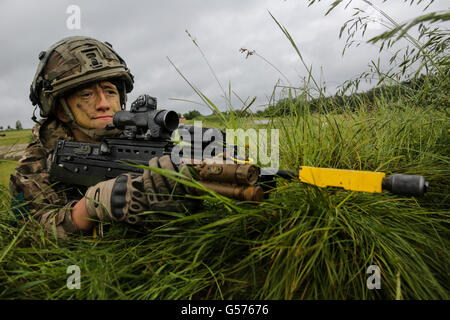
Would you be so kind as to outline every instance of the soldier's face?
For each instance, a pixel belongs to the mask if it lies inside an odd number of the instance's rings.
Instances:
[[[78,90],[73,93],[67,98],[67,102],[78,124],[85,128],[94,129],[103,128],[108,124],[112,123],[114,113],[121,110],[119,93],[115,85],[107,81],[101,82],[89,85]]]

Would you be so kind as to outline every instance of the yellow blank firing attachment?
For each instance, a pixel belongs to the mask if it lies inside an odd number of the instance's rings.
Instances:
[[[299,172],[299,178],[301,182],[315,185],[321,187],[331,186],[344,188],[346,190],[376,193],[382,193],[382,186],[383,178],[385,178],[385,173],[379,172],[349,170],[326,168],[319,168],[304,166],[302,166]]]

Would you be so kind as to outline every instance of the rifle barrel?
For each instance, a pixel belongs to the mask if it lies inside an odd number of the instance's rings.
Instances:
[[[374,192],[381,193],[384,189],[396,195],[413,196],[423,196],[427,191],[429,184],[422,175],[416,175],[395,174],[386,178],[386,173],[365,171],[336,169],[330,168],[319,168],[302,166],[300,171],[269,168],[262,168],[261,172],[262,178],[259,180],[263,182],[271,181],[270,177],[279,177],[290,180],[299,179],[301,182],[323,187],[331,186],[344,188],[346,190],[362,192]]]

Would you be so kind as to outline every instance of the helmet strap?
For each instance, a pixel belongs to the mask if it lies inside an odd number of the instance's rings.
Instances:
[[[68,124],[73,123],[71,122],[76,122],[75,118],[70,108],[69,107],[65,98],[60,98],[59,101],[64,110],[65,115],[69,118],[69,120]]]
[[[37,119],[36,115],[35,114],[37,107],[38,106],[36,106],[33,111],[33,114],[31,118],[35,123],[40,124],[40,123]]]
[[[116,87],[119,93],[120,98],[120,102],[121,108],[123,111],[124,109],[125,111],[127,98],[126,85],[125,81],[118,79],[116,80],[110,80]]]

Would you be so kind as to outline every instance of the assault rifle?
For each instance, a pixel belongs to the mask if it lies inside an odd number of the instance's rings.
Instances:
[[[158,110],[156,98],[146,95],[141,95],[133,102],[129,111],[119,111],[115,113],[112,124],[108,125],[106,129],[118,129],[122,131],[119,137],[106,138],[100,143],[92,143],[57,140],[50,168],[50,177],[53,182],[59,181],[67,185],[91,186],[101,181],[114,178],[123,173],[143,173],[142,169],[132,164],[148,166],[150,158],[171,155],[173,161],[178,158],[180,164],[186,164],[194,169],[195,177],[202,185],[222,195],[239,200],[252,201],[262,201],[270,189],[275,186],[277,178],[298,179],[302,182],[322,187],[332,186],[354,191],[369,192],[380,192],[387,190],[395,194],[411,196],[421,196],[427,191],[428,185],[423,176],[397,174],[387,177],[383,172],[377,172],[320,168],[302,166],[298,171],[267,168],[260,168],[237,156],[237,146],[226,145],[225,133],[218,129],[179,125],[178,115],[175,111]],[[176,128],[184,143],[175,145],[171,137]],[[232,159],[232,163],[217,160]]]

